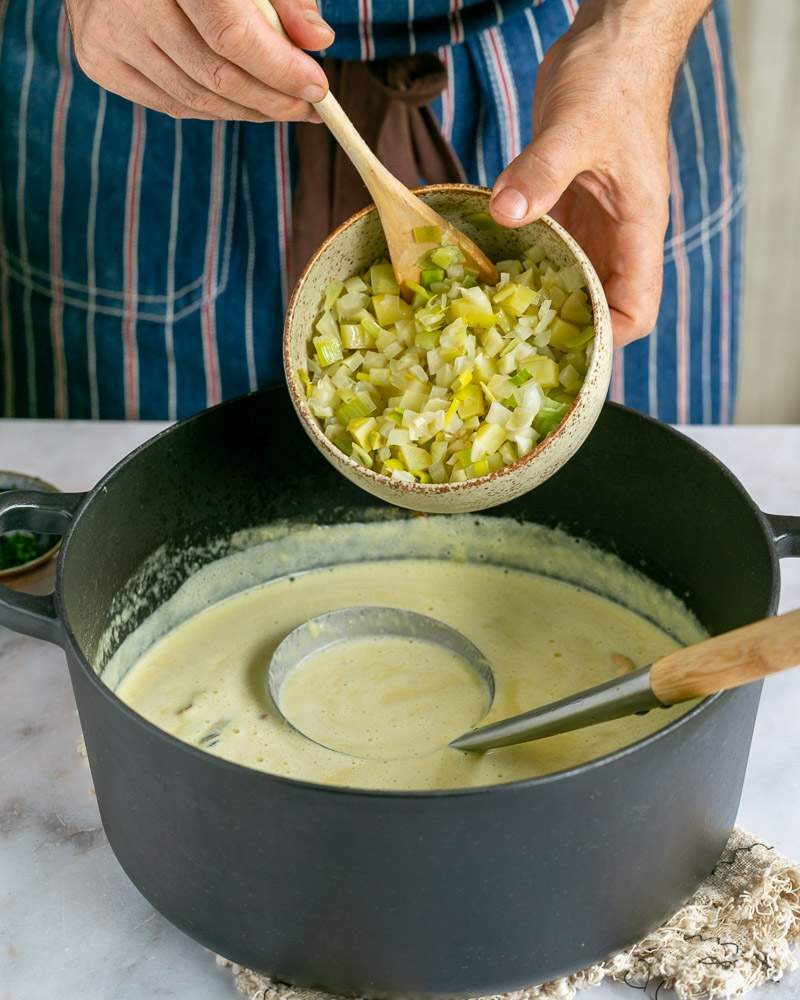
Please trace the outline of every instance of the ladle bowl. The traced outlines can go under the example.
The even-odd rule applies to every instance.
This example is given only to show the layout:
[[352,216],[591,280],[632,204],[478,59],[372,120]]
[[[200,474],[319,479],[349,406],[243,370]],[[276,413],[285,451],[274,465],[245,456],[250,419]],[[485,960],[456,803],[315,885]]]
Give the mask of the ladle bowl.
[[481,718],[491,710],[495,691],[494,675],[490,665],[479,649],[459,631],[434,618],[400,608],[365,605],[336,609],[311,618],[290,632],[277,646],[267,667],[267,691],[274,710],[282,719],[308,739],[336,752],[346,752],[339,746],[316,739],[284,711],[282,700],[283,685],[291,673],[319,654],[333,647],[365,640],[395,638],[440,646],[464,664],[478,677],[485,695]]

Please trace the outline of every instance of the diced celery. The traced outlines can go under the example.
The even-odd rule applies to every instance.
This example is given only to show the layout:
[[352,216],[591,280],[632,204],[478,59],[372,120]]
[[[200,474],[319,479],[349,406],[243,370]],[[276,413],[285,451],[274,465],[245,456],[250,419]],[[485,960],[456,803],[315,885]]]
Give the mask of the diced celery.
[[493,311],[484,311],[464,297],[451,302],[448,308],[448,316],[449,320],[463,319],[469,327],[489,328],[495,325],[495,317]]
[[490,406],[485,418],[486,423],[499,425],[505,427],[507,422],[512,416],[512,411],[499,402],[495,401]]
[[515,386],[520,387],[534,377],[528,369],[520,369],[515,375],[511,376],[511,381]]
[[332,309],[334,304],[344,289],[344,283],[340,281],[335,281],[327,286],[323,306],[323,311],[327,312]]
[[349,456],[353,444],[352,439],[348,433],[343,429],[339,428],[330,438],[333,443],[343,452]]
[[362,320],[362,324],[341,324],[339,330],[341,343],[344,348],[349,350],[353,350],[372,347],[373,341],[373,336],[367,331]]
[[499,224],[487,213],[483,212],[478,212],[470,214],[467,218],[476,228],[482,230],[497,230],[501,228]]
[[429,351],[435,348],[439,340],[439,332],[435,330],[421,330],[415,334],[414,340],[414,344],[424,350]]
[[582,347],[595,337],[595,329],[593,325],[588,325],[582,329],[576,337],[569,338],[566,342],[566,347],[572,350]]
[[517,286],[512,282],[508,282],[501,286],[498,291],[496,291],[492,297],[492,302],[497,305],[505,301],[513,295]]
[[535,380],[543,389],[552,388],[559,384],[559,371],[557,363],[551,359],[540,355],[530,359],[527,363],[528,369]]
[[431,453],[422,448],[412,444],[408,444],[399,446],[400,455],[408,471],[413,472],[427,469],[432,463]]
[[567,392],[574,393],[579,389],[582,383],[582,378],[578,371],[570,364],[566,364],[561,370],[559,377],[559,382]]
[[333,339],[338,339],[339,331],[335,320],[331,312],[325,311],[316,324],[315,328],[320,336]]
[[373,461],[368,452],[358,445],[354,443],[349,456],[362,465],[369,469],[373,468]]
[[338,318],[340,322],[349,322],[358,321],[361,317],[362,312],[366,309],[369,304],[369,297],[361,292],[348,292],[340,297],[336,302],[336,310]]
[[441,246],[435,250],[431,251],[429,255],[431,262],[438,268],[442,268],[445,272],[451,265],[463,263],[464,259],[464,255],[458,247],[454,246]]
[[421,271],[421,283],[426,288],[430,288],[433,283],[441,282],[445,275],[445,271],[438,267],[428,268]]
[[337,334],[334,336],[320,336],[313,338],[313,343],[315,348],[316,356],[320,364],[325,367],[342,360],[342,346]]
[[504,333],[510,333],[513,328],[513,322],[510,316],[501,308],[495,315],[494,319],[497,324]]
[[582,377],[585,377],[588,367],[586,359],[585,351],[580,351],[576,350],[565,353],[561,359],[563,363],[570,364],[575,368]]
[[415,318],[417,322],[422,328],[430,330],[439,328],[444,325],[446,317],[445,309],[439,304],[438,299],[432,298],[427,305],[417,311]]
[[517,316],[521,316],[531,305],[536,300],[536,293],[532,288],[528,288],[524,285],[515,285],[513,293],[505,304],[505,308],[508,309]]
[[543,260],[546,256],[546,252],[540,244],[535,244],[524,253],[527,260],[534,264],[537,264]]
[[523,268],[522,264],[519,260],[512,259],[508,260],[503,260],[496,263],[497,270],[502,273],[508,273],[512,279],[513,279],[522,272]]
[[370,436],[377,428],[377,422],[374,417],[361,417],[350,421],[347,425],[347,431],[351,436],[362,448],[368,449]]
[[434,225],[414,227],[412,232],[415,242],[420,243],[441,243],[442,236],[440,227]]
[[378,322],[383,326],[388,326],[404,319],[413,317],[413,311],[411,305],[402,300],[398,294],[379,294],[372,297],[372,305]]
[[559,310],[565,302],[567,298],[566,292],[559,285],[555,283],[547,287],[547,295],[549,296],[551,305],[554,309]]
[[502,348],[504,342],[502,337],[496,328],[492,325],[482,337],[483,347],[487,357],[494,358]]
[[567,403],[557,401],[546,397],[543,401],[540,409],[533,422],[533,428],[541,437],[545,437],[554,430],[561,422],[568,409]]
[[575,289],[565,300],[563,304],[560,308],[561,317],[565,320],[582,327],[592,322],[592,314],[585,293],[579,289]]
[[550,339],[549,344],[551,348],[562,350],[567,349],[569,343],[579,337],[581,331],[577,326],[560,318],[556,318],[553,323],[550,332]]
[[558,274],[559,279],[565,291],[571,293],[578,289],[585,287],[586,281],[583,273],[581,269],[578,265],[573,265],[562,268]]
[[499,453],[504,464],[507,465],[511,464],[517,460],[517,456],[513,444],[507,440],[502,446]]
[[[388,331],[383,328],[370,314],[365,312],[361,319],[360,324],[363,329],[369,337],[377,341],[381,339],[384,341],[390,341],[391,336]],[[371,346],[371,344],[367,344],[366,346]]]
[[356,275],[350,278],[345,281],[345,289],[347,293],[364,293],[368,291],[368,286],[361,276]]
[[366,393],[359,393],[352,397],[349,401],[342,404],[336,411],[337,420],[344,426],[348,426],[350,422],[360,417],[367,416],[376,410],[376,405]]
[[412,309],[418,308],[429,300],[431,293],[421,285],[411,280],[407,280],[405,284],[407,288],[414,294],[412,305]]
[[506,431],[502,425],[483,423],[478,428],[474,436],[470,453],[471,462],[474,462],[497,451],[506,439]]
[[482,416],[485,411],[483,395],[479,385],[473,383],[461,388],[454,394],[454,398],[458,403],[457,411],[459,417],[463,420],[467,420],[474,416]]
[[384,262],[380,262],[371,266],[369,273],[373,295],[382,294],[399,294],[399,287],[397,284],[391,264]]
[[497,366],[496,362],[481,352],[476,358],[475,365],[475,369],[481,381],[486,382],[497,372]]

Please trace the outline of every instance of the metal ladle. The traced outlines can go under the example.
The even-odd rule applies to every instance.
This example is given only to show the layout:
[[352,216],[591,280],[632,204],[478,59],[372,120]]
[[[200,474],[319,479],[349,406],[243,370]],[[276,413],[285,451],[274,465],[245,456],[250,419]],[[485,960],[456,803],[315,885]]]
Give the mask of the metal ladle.
[[[458,631],[440,621],[421,614],[391,607],[371,606],[356,606],[330,611],[310,619],[289,633],[276,648],[269,663],[267,674],[268,691],[275,710],[292,728],[302,732],[284,713],[281,706],[281,689],[288,675],[311,657],[333,646],[356,640],[389,637],[400,638],[435,644],[452,652],[478,676],[485,690],[484,715],[492,706],[495,690],[494,677],[491,667],[479,649]],[[308,739],[313,739],[306,733],[301,733]],[[335,747],[326,748],[342,752]]]
[[[483,750],[531,741],[661,707],[667,707],[760,680],[772,674],[800,664],[800,609],[780,616],[769,618],[670,653],[624,677],[617,678],[561,700],[463,734],[448,745],[460,750]],[[484,655],[458,631],[430,617],[394,608],[376,608],[364,606],[333,611],[310,620],[288,635],[275,651],[268,670],[269,690],[278,712],[280,686],[290,670],[308,656],[333,643],[363,637],[396,635],[442,644],[465,660],[481,677],[489,694],[487,712],[494,698],[494,675]]]

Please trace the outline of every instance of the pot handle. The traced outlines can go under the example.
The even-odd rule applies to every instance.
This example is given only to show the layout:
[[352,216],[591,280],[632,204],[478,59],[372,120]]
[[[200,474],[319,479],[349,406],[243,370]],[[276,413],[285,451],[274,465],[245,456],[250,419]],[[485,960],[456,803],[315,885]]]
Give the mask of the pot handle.
[[764,516],[768,523],[773,536],[773,541],[779,558],[800,557],[800,516],[784,515],[777,515],[764,512]]
[[[34,533],[63,535],[85,493],[49,493],[38,491],[8,491],[0,493],[0,531],[28,530]],[[60,644],[62,637],[62,624],[56,612],[53,593],[41,596],[14,590],[0,583],[0,625],[33,637]]]

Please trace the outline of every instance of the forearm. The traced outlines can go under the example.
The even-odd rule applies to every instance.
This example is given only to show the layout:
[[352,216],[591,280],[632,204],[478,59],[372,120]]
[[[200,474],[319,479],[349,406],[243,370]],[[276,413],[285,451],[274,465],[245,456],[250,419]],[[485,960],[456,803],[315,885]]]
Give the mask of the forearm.
[[675,64],[682,60],[694,29],[711,5],[710,0],[582,0],[574,25],[575,30],[579,31],[602,20],[610,32],[630,39],[651,43],[653,62]]

